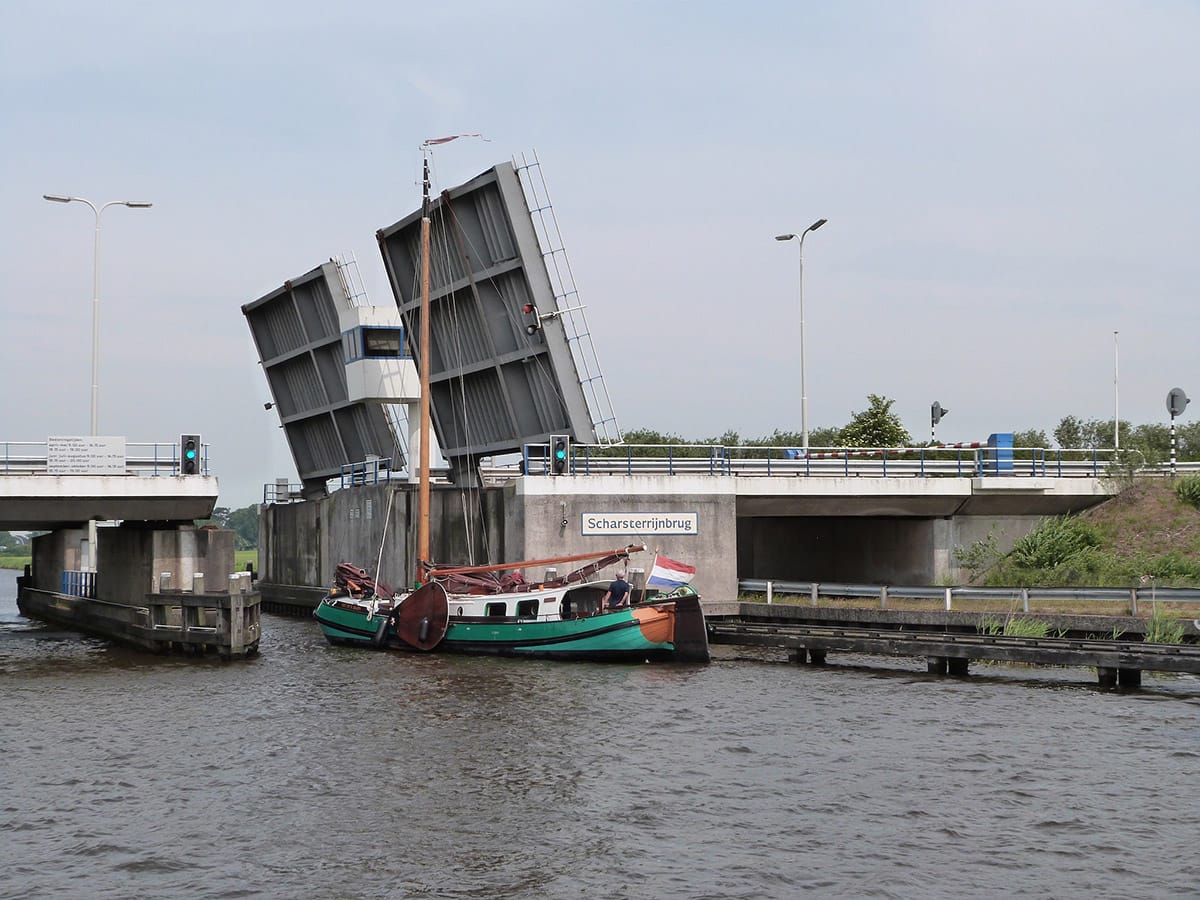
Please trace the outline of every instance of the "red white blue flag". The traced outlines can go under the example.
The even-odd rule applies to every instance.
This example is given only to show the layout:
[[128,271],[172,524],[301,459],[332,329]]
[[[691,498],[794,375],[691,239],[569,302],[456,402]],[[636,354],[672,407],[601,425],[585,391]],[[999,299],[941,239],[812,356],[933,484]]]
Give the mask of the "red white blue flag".
[[690,582],[696,573],[696,568],[665,557],[657,554],[647,581],[647,587],[656,587],[673,589]]

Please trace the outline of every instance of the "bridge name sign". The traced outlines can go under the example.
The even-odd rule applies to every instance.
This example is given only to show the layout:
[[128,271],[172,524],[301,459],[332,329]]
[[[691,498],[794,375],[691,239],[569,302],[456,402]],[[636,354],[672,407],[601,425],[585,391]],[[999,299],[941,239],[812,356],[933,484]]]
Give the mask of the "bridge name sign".
[[629,534],[660,535],[696,535],[698,531],[698,513],[694,512],[677,513],[673,512],[586,512],[581,515],[583,535],[606,535]]

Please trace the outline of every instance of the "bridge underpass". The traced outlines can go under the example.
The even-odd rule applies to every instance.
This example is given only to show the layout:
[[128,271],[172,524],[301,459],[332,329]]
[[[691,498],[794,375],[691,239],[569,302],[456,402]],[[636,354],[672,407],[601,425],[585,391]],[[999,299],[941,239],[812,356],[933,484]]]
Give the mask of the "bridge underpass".
[[775,486],[743,480],[736,499],[738,577],[893,584],[933,584],[962,579],[953,550],[992,535],[1000,551],[1007,551],[1046,516],[1077,512],[1104,501],[1110,496],[1098,479],[1012,478],[805,479],[803,487],[779,479]]

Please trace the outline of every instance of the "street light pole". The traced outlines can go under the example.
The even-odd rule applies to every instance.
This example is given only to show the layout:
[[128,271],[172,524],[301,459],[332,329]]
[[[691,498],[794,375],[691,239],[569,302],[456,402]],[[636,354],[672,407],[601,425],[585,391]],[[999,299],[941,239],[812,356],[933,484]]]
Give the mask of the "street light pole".
[[1119,425],[1120,421],[1119,416],[1119,346],[1118,342],[1119,332],[1114,330],[1113,334],[1114,338],[1114,450],[1119,450]]
[[799,242],[799,287],[800,333],[801,380],[801,407],[803,452],[807,456],[809,445],[809,435],[807,411],[806,379],[805,326],[803,282],[803,249],[804,239],[808,232],[814,231],[826,224],[827,219],[820,218],[798,235],[793,233],[778,235],[774,238],[778,241],[788,241],[798,238]]
[[45,194],[43,198],[49,201],[62,203],[81,202],[91,208],[95,217],[93,275],[92,360],[91,404],[90,417],[90,436],[98,435],[98,396],[99,312],[99,257],[101,213],[110,206],[121,205],[132,208],[150,208],[152,203],[144,201],[110,201],[99,207],[87,199],[79,197]]

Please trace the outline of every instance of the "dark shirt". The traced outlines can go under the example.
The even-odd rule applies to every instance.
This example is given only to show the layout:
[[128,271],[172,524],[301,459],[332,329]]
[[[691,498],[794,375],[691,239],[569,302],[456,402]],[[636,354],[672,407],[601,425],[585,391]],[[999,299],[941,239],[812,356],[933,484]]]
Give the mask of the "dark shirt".
[[630,590],[630,586],[624,579],[618,578],[609,585],[609,606],[615,606],[621,604],[625,599]]

